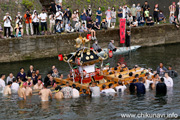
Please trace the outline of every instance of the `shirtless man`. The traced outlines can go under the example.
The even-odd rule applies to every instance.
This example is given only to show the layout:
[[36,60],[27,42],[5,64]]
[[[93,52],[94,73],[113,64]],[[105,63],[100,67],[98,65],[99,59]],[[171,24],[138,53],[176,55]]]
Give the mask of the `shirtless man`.
[[33,86],[33,81],[30,76],[29,78],[28,76],[27,81],[27,85],[32,86]]
[[58,100],[62,99],[64,97],[62,92],[61,91],[61,87],[59,86],[55,88],[56,94],[55,92],[54,98]]
[[12,82],[10,81],[8,81],[8,84],[5,88],[3,94],[6,95],[11,95],[11,88]]
[[40,89],[39,95],[41,95],[40,98],[41,96],[41,101],[49,101],[49,95],[52,100],[52,93],[50,89],[47,89],[47,85],[45,84],[44,83],[44,87],[41,91]]
[[31,96],[32,94],[32,89],[29,84],[28,86],[27,84],[26,88],[26,92],[25,90],[26,96]]
[[40,80],[37,81],[39,82],[35,85],[34,85],[33,89],[35,90],[39,90],[43,89],[42,81]]
[[25,91],[26,91],[25,87],[27,83],[23,83],[23,84],[22,86],[22,82],[18,90],[19,101],[20,100],[26,100],[26,95]]

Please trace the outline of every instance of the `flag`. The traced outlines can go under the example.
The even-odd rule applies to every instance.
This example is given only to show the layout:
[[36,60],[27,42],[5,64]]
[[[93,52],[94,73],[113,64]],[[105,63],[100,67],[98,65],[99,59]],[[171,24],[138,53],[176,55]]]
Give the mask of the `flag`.
[[126,19],[122,18],[124,19],[120,19],[120,43],[123,44],[125,43],[125,37],[126,23]]

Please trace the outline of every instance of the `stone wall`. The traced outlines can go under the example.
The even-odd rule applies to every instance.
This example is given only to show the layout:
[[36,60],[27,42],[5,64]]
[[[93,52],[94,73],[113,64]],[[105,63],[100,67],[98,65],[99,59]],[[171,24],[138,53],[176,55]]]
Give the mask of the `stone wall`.
[[[0,58],[0,62],[8,62],[25,60],[38,59],[38,58],[53,57],[57,56],[60,53],[67,54],[75,51],[74,45],[75,43],[74,39],[78,37],[80,33],[74,33],[70,34],[63,34],[57,35],[43,36],[39,36],[25,37],[21,39],[16,38],[10,39],[0,39],[0,52],[1,56]],[[132,37],[131,42],[132,40],[132,45],[153,46],[156,45],[174,43],[180,42],[180,31],[176,29],[174,25],[167,24],[165,25],[161,25],[149,27],[148,26],[142,27],[132,28]],[[107,47],[109,41],[113,39],[115,40],[115,45],[119,47],[119,30],[117,29],[112,29],[110,30],[105,30],[99,31],[97,32],[97,36],[100,46],[105,47]],[[83,33],[82,36],[84,37],[87,35]],[[91,45],[94,42],[92,41]]]

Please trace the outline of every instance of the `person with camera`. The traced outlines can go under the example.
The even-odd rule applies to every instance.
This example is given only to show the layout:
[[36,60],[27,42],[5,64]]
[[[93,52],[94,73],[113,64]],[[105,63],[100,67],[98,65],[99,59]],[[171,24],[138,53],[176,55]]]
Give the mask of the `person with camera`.
[[17,17],[16,15],[15,24],[17,24],[22,18],[22,17],[19,11]]
[[55,32],[55,16],[53,12],[52,12],[49,17],[50,23],[50,32],[51,34]]
[[[55,17],[56,18],[55,22],[56,26],[59,21],[60,24],[63,18],[63,14],[64,15],[61,11],[61,9],[58,9],[58,13],[57,11]],[[56,31],[56,30],[55,29],[55,31]]]
[[64,23],[65,25],[70,22],[70,21],[72,14],[69,8],[70,7],[67,7],[64,12],[64,16],[63,14],[64,19]]
[[57,9],[59,10],[57,11],[55,17],[56,17],[56,21],[55,21],[57,25],[57,22],[61,21],[59,22],[61,22],[64,14],[62,13],[61,9]]
[[34,35],[39,35],[39,21],[38,14],[36,10],[34,10],[32,16],[32,21],[33,27]]
[[24,15],[26,26],[26,32],[28,36],[29,34],[29,28],[30,26],[31,34],[32,36],[33,34],[32,21],[32,16],[29,12],[29,10],[27,10],[25,15]]
[[7,29],[8,31],[8,36],[10,39],[11,37],[11,30],[10,32],[11,27],[11,23],[12,19],[10,15],[9,17],[9,13],[6,13],[6,17],[5,15],[3,19],[4,23],[4,38],[6,38],[7,36]]
[[[46,23],[47,19],[47,14],[46,14],[44,9],[43,8],[41,15],[40,13],[39,18],[41,21],[41,31],[43,35],[44,33],[47,34],[47,21]],[[44,29],[44,28],[45,28],[46,29]],[[45,33],[44,31],[45,30]]]
[[[15,32],[16,30],[16,37],[22,37],[23,35],[23,25],[22,18],[18,20],[18,23],[16,23]],[[19,33],[19,32],[21,32],[20,36]]]

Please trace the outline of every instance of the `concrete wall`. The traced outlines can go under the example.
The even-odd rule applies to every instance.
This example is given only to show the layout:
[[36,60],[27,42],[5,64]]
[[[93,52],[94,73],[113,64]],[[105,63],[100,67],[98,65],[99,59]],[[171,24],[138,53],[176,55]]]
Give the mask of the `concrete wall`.
[[[78,37],[80,33],[74,33],[70,34],[53,35],[49,36],[39,36],[25,37],[21,39],[14,38],[12,39],[0,39],[0,62],[8,62],[15,61],[28,60],[41,58],[48,57],[52,57],[56,56],[60,53],[67,54],[71,52],[75,51],[74,45],[75,43],[74,39]],[[148,26],[142,27],[132,28],[132,45],[152,46],[156,45],[180,42],[180,31],[176,29],[174,25],[166,24],[168,25],[161,25],[150,27],[146,27]],[[115,39],[115,45],[118,46],[119,44],[119,30],[117,29],[112,29],[110,30],[106,30],[98,31],[97,33],[97,37],[99,41],[100,46],[105,47],[107,47],[109,40]],[[82,37],[87,36],[83,32]]]

